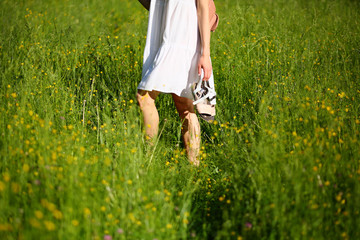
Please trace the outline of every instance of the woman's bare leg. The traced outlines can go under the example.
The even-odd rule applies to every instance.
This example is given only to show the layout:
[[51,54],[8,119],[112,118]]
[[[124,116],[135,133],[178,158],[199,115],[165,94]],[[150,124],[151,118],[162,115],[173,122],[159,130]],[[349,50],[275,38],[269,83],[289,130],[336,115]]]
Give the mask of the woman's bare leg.
[[199,153],[201,137],[200,134],[200,125],[192,103],[192,100],[172,94],[173,99],[175,103],[176,108],[179,114],[179,115],[183,122],[182,127],[182,135],[185,146],[189,160],[193,164],[197,166],[199,165],[199,161],[198,157]]
[[156,97],[160,94],[156,91],[151,91],[151,92],[143,90],[138,90],[137,96],[137,100],[141,110],[142,110],[144,122],[146,137],[150,144],[153,144],[153,140],[156,138],[158,133],[159,117],[157,109],[155,105],[155,101]]

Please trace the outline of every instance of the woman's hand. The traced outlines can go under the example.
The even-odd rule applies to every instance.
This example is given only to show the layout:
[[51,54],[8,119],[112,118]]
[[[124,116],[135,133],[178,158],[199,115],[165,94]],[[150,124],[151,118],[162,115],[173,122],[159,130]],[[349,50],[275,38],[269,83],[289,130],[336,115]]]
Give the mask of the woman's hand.
[[199,60],[198,63],[198,72],[199,76],[201,75],[201,71],[203,68],[204,74],[203,80],[205,81],[208,81],[210,79],[212,72],[212,65],[210,60],[210,56],[208,56],[202,55]]

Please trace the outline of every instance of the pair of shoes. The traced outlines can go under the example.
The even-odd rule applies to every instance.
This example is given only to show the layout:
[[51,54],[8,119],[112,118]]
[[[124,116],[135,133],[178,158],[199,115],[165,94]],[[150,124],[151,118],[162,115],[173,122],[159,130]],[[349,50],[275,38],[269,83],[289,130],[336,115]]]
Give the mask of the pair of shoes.
[[216,97],[216,93],[214,87],[211,87],[209,81],[204,81],[203,78],[203,70],[198,83],[197,81],[193,86],[193,93],[195,101],[194,100],[193,105],[196,105],[197,112],[198,112],[201,118],[209,122],[213,121],[216,113],[215,109]]

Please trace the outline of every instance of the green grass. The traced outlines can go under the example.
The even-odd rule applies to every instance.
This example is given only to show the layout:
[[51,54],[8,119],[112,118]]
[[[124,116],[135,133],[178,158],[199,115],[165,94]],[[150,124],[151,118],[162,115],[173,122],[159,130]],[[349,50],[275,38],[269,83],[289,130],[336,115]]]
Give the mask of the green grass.
[[0,239],[123,239],[359,239],[360,153],[360,6],[357,1],[255,0],[216,0],[221,21],[218,30],[212,34],[212,57],[218,100],[216,121],[212,124],[201,122],[202,135],[201,166],[197,169],[188,163],[180,137],[181,124],[169,95],[161,95],[157,101],[160,117],[161,135],[154,151],[144,144],[141,115],[135,99],[136,88],[141,76],[142,58],[147,26],[147,13],[137,1],[123,0],[93,1],[16,1],[2,0],[0,4],[0,97]]

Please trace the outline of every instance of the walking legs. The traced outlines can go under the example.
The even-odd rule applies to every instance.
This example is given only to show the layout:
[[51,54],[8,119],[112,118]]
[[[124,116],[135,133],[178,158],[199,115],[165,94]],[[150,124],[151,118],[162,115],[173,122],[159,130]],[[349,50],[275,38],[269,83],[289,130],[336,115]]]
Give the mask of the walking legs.
[[[186,150],[189,161],[193,164],[197,166],[199,165],[198,154],[199,156],[200,142],[200,127],[199,122],[192,103],[192,100],[172,94],[173,99],[177,110],[182,121],[182,135]],[[157,109],[155,105],[155,99],[160,93],[156,91],[150,91],[138,90],[137,96],[137,100],[142,111],[144,121],[146,137],[150,144],[154,144],[153,141],[157,136],[158,132],[159,117]]]

